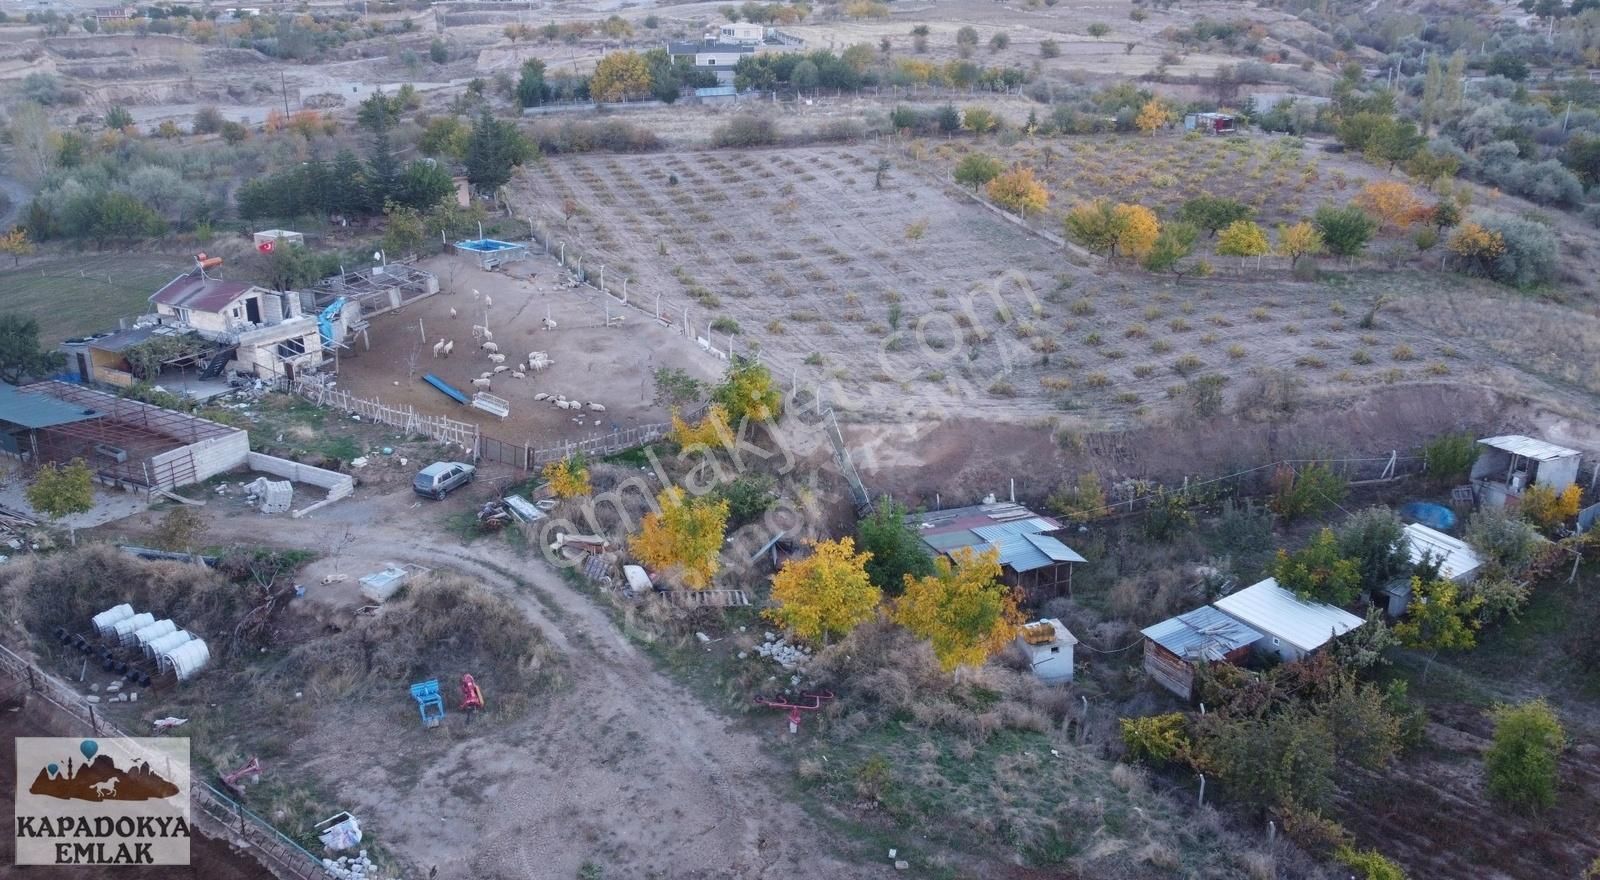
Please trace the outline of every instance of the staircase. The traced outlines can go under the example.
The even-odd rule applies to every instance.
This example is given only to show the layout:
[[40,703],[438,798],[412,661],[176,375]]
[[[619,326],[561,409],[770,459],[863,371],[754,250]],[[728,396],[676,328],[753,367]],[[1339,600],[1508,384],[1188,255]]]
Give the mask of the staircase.
[[226,346],[215,351],[200,372],[199,378],[204,379],[215,378],[221,375],[229,361],[233,359],[238,349],[238,346]]

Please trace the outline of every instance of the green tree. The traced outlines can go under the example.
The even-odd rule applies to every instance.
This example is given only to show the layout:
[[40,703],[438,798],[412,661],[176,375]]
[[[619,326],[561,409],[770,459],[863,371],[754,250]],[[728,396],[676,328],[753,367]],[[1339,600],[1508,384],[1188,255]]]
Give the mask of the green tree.
[[1474,437],[1466,433],[1454,433],[1439,436],[1423,446],[1423,457],[1428,478],[1433,483],[1440,486],[1455,485],[1466,478],[1479,453]]
[[524,107],[541,105],[549,96],[549,89],[545,80],[546,68],[544,62],[536,58],[525,60],[521,68],[517,89],[518,102]]
[[1280,549],[1273,567],[1273,575],[1282,587],[1305,599],[1318,601],[1342,607],[1352,604],[1360,594],[1361,576],[1355,562],[1341,555],[1338,541],[1332,529],[1324,528],[1303,549],[1292,554]]
[[1495,729],[1491,746],[1485,754],[1485,769],[1488,791],[1491,796],[1515,808],[1541,810],[1554,805],[1559,777],[1559,756],[1565,745],[1565,731],[1553,708],[1542,699],[1514,706],[1502,705],[1493,710]]
[[0,314],[0,379],[12,385],[20,385],[25,379],[42,377],[62,367],[65,357],[59,352],[41,350],[39,343],[39,329],[36,319],[15,313]]
[[1378,164],[1386,164],[1391,172],[1398,163],[1409,160],[1421,150],[1426,141],[1412,122],[1391,120],[1388,124],[1380,127],[1369,140],[1363,152],[1368,159]]
[[972,187],[975,191],[1003,173],[1004,167],[1000,160],[983,153],[975,152],[966,155],[956,166],[953,175],[956,182]]
[[1446,579],[1414,576],[1411,580],[1411,594],[1404,617],[1394,628],[1395,635],[1405,647],[1429,652],[1435,657],[1440,650],[1468,650],[1476,645],[1476,631],[1479,625],[1478,612],[1482,603],[1481,597],[1465,597],[1459,586]]
[[919,578],[932,574],[933,564],[919,537],[905,525],[906,508],[888,497],[880,500],[871,514],[857,523],[857,546],[870,555],[865,567],[870,581],[887,594],[896,595],[902,590],[907,577]]
[[485,108],[474,125],[468,140],[465,163],[469,182],[482,192],[494,192],[509,182],[513,169],[528,158],[531,148],[512,124],[496,120]]
[[1377,227],[1376,221],[1355,206],[1337,207],[1325,205],[1318,209],[1313,218],[1313,224],[1321,235],[1326,248],[1332,255],[1349,258],[1359,255],[1366,247]]
[[1338,504],[1348,492],[1348,481],[1324,464],[1314,463],[1297,468],[1285,465],[1273,475],[1273,497],[1270,503],[1273,511],[1288,519],[1318,515]]
[[1144,258],[1143,265],[1148,271],[1159,272],[1175,270],[1179,262],[1189,255],[1198,236],[1198,229],[1194,224],[1182,221],[1177,221],[1163,225],[1151,250]]
[[773,382],[770,372],[760,361],[735,355],[722,382],[713,389],[711,398],[725,408],[730,425],[737,427],[745,419],[754,422],[775,421],[781,413],[783,395]]
[[371,196],[367,183],[367,169],[353,151],[345,147],[337,153],[329,172],[328,205],[330,211],[349,217],[372,213]]
[[418,161],[410,163],[396,181],[393,193],[393,202],[423,211],[430,208],[454,193],[455,185],[451,176],[443,167],[430,162]]
[[1485,506],[1475,513],[1468,525],[1464,539],[1482,558],[1507,572],[1520,573],[1533,559],[1541,539],[1535,527],[1502,509]]
[[1236,222],[1249,219],[1254,212],[1247,205],[1232,199],[1205,194],[1188,200],[1179,208],[1178,218],[1206,231],[1210,237],[1214,237],[1218,232]]
[[435,38],[430,44],[429,53],[429,60],[436,64],[444,64],[448,62],[450,54],[448,47],[443,40],[439,38]]
[[[71,463],[64,466],[49,462],[40,468],[25,491],[26,500],[34,510],[53,521],[75,514],[87,512],[93,507],[93,472],[82,459],[74,459]],[[75,526],[70,531],[75,544]]]
[[1397,515],[1387,507],[1375,506],[1354,513],[1338,530],[1339,555],[1355,563],[1363,585],[1368,589],[1379,589],[1410,570],[1410,558],[1404,525]]
[[390,258],[400,259],[419,250],[425,240],[425,230],[421,214],[417,209],[391,201],[385,205],[384,212],[387,222],[383,243],[383,250]]
[[456,160],[460,160],[465,157],[467,145],[471,130],[459,117],[452,115],[442,115],[431,119],[419,139],[418,147],[425,155]]
[[1270,246],[1265,231],[1255,222],[1248,220],[1238,220],[1230,224],[1220,232],[1216,252],[1224,256],[1235,256],[1245,259],[1252,256],[1259,257],[1269,252]]
[[134,124],[133,115],[122,105],[118,104],[110,108],[105,115],[104,122],[108,129],[117,130],[122,130]]

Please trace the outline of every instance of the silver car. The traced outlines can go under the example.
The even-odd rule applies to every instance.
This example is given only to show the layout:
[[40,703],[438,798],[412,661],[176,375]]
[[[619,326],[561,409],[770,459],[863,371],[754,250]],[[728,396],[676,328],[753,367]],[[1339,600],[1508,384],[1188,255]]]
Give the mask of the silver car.
[[436,462],[422,469],[413,480],[414,491],[421,496],[441,500],[451,491],[474,480],[476,469],[473,465],[459,462]]

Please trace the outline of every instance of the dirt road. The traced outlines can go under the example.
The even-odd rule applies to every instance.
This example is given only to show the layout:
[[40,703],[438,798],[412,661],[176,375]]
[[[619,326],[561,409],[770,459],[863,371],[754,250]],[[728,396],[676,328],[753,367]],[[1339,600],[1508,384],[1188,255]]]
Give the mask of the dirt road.
[[[425,872],[438,865],[440,877],[506,878],[573,877],[585,861],[601,866],[606,876],[674,878],[848,878],[865,874],[833,854],[837,849],[799,807],[783,799],[781,767],[763,751],[759,735],[737,728],[659,672],[593,602],[570,587],[541,560],[518,557],[501,541],[481,541],[465,548],[448,535],[434,535],[444,509],[437,503],[419,507],[409,493],[369,495],[363,492],[302,521],[274,518],[268,530],[257,516],[213,516],[207,541],[259,544],[265,531],[276,545],[317,549],[329,555],[306,575],[316,602],[315,576],[327,568],[358,575],[394,560],[457,570],[514,599],[565,657],[565,685],[528,713],[481,736],[464,726],[423,733],[391,707],[339,707],[337,716],[291,748],[304,773],[321,776],[384,845]],[[461,493],[444,504],[466,508],[474,502]],[[123,524],[134,530],[149,527],[149,516]]]

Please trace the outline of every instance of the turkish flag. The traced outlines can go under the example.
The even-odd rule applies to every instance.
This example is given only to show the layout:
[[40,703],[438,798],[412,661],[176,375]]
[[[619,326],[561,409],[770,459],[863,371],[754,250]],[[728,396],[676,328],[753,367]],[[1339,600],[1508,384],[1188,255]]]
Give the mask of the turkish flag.
[[272,251],[274,246],[271,240],[261,242],[258,246],[258,250],[264,254],[270,254]]

